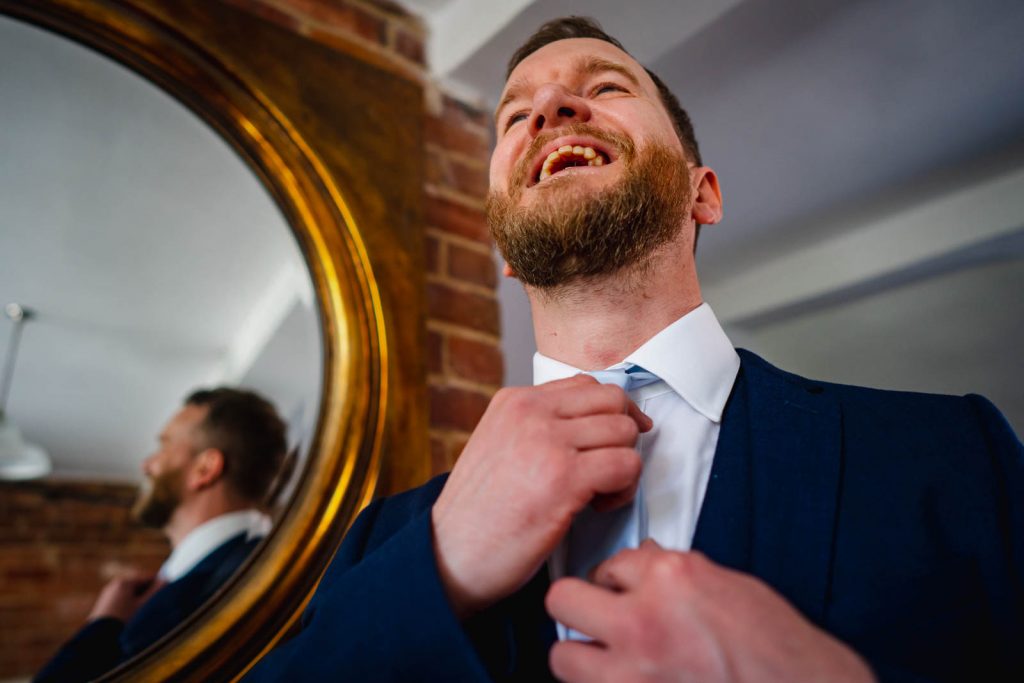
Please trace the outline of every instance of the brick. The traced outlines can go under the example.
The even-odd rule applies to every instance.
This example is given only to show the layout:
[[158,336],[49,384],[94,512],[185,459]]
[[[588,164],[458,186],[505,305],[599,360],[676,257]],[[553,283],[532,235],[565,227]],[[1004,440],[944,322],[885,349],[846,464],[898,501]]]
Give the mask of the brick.
[[452,335],[448,339],[448,357],[449,365],[453,373],[463,378],[477,382],[497,386],[501,385],[504,371],[502,354],[497,345],[478,341]]
[[486,409],[491,397],[482,393],[451,387],[430,386],[429,388],[430,426],[437,428],[454,429],[469,432],[473,430]]
[[427,334],[427,364],[428,372],[432,374],[440,374],[444,372],[443,361],[444,336],[439,333],[428,329]]
[[448,450],[443,439],[433,436],[430,438],[431,454],[431,474],[434,475],[440,474],[450,469],[450,464],[448,458]]
[[294,32],[299,32],[301,23],[295,16],[270,5],[264,0],[224,0],[229,4],[233,5],[242,9],[265,20],[283,27]]
[[399,28],[395,31],[395,35],[393,47],[398,54],[418,64],[425,64],[425,57],[423,39],[407,31]]
[[[338,2],[325,2],[321,0],[285,0],[284,4],[302,17],[319,23],[335,32],[339,30],[379,44],[384,44],[386,40],[386,22],[381,18],[356,5]],[[315,30],[311,29],[310,33],[311,37]]]
[[449,95],[444,95],[442,99],[444,118],[458,125],[470,125],[489,130],[493,124],[491,113],[483,109],[457,99]]
[[429,226],[484,243],[489,244],[490,239],[483,211],[471,208],[452,200],[438,197],[427,197],[425,203],[425,221]]
[[441,274],[441,250],[444,248],[436,236],[431,235],[427,235],[425,241],[425,264],[427,273],[436,274]]
[[488,136],[475,127],[469,128],[457,121],[429,115],[425,118],[424,135],[426,142],[435,144],[447,150],[458,152],[486,163],[489,159],[490,145],[490,140]]
[[497,301],[493,298],[473,293],[461,291],[439,283],[427,283],[428,315],[433,318],[497,336],[500,329]]
[[452,277],[463,281],[488,287],[493,289],[497,283],[497,276],[495,262],[491,254],[465,248],[456,244],[449,244],[448,249],[448,274]]
[[447,183],[451,188],[473,197],[486,198],[489,186],[488,168],[470,164],[456,158],[449,156],[445,161]]

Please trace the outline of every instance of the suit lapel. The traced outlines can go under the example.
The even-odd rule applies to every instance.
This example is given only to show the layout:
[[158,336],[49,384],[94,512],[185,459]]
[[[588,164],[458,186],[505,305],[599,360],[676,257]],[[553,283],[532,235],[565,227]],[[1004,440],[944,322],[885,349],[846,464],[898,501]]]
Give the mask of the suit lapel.
[[821,624],[825,616],[841,470],[841,415],[838,402],[826,388],[777,370],[749,352],[741,351],[741,370],[725,413],[709,484],[693,545],[721,563],[754,574],[769,583],[811,619]]

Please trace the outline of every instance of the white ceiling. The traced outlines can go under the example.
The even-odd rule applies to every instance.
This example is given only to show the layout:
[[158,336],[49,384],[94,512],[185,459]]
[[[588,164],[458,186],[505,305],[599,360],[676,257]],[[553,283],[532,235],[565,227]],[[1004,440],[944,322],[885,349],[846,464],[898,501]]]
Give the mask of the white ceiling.
[[[28,439],[50,451],[58,477],[138,478],[140,460],[152,450],[159,430],[192,388],[223,382],[246,384],[269,395],[286,416],[301,424],[318,409],[320,353],[311,285],[295,240],[269,195],[231,148],[193,114],[156,87],[104,57],[50,33],[0,17],[0,304],[16,301],[39,312],[24,328],[7,413]],[[0,317],[0,354],[6,353],[11,322]],[[291,373],[268,372],[265,364],[289,366]]]
[[[698,258],[704,292],[734,341],[793,371],[825,379],[912,390],[986,394],[1001,406],[1019,432],[1024,431],[1024,291],[1024,3],[1014,0],[939,3],[932,0],[634,0],[517,0],[505,2],[407,0],[401,4],[422,15],[431,33],[428,55],[436,75],[457,93],[492,105],[501,89],[507,57],[543,20],[568,14],[591,15],[667,82],[693,117],[705,162],[718,172],[725,197],[725,222],[703,233]],[[533,343],[526,300],[515,282],[505,282],[500,290],[508,383],[529,383]]]

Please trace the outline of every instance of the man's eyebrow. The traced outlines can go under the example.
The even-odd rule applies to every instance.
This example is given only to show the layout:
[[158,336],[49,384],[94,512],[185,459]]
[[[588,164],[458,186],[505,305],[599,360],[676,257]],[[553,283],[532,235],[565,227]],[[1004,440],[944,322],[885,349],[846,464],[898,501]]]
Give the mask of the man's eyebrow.
[[627,67],[619,63],[596,57],[583,57],[577,66],[578,72],[590,75],[611,71],[619,74],[625,77],[636,87],[640,88],[640,83],[636,75]]

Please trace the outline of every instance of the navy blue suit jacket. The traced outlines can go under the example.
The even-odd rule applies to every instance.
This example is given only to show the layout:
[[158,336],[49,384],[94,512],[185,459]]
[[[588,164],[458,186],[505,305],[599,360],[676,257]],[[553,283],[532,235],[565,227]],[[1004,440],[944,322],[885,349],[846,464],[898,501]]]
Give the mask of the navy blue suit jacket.
[[[980,396],[955,397],[889,392],[810,381],[779,370],[750,353],[741,351],[741,369],[728,402],[693,546],[717,562],[757,576],[775,588],[804,615],[860,652],[883,681],[1024,680],[1024,449],[1000,413]],[[544,569],[522,590],[463,625],[453,616],[439,579],[432,548],[430,508],[444,484],[443,476],[415,490],[371,504],[353,525],[304,614],[300,632],[261,660],[246,680],[457,681],[548,681],[547,653],[556,633],[541,604],[548,584]]]
[[261,539],[247,540],[244,532],[231,538],[211,552],[186,574],[177,580],[169,583],[151,596],[128,622],[109,617],[96,619],[87,624],[69,640],[35,677],[36,683],[69,683],[93,680],[139,653],[175,628],[211,597],[238,569]]

